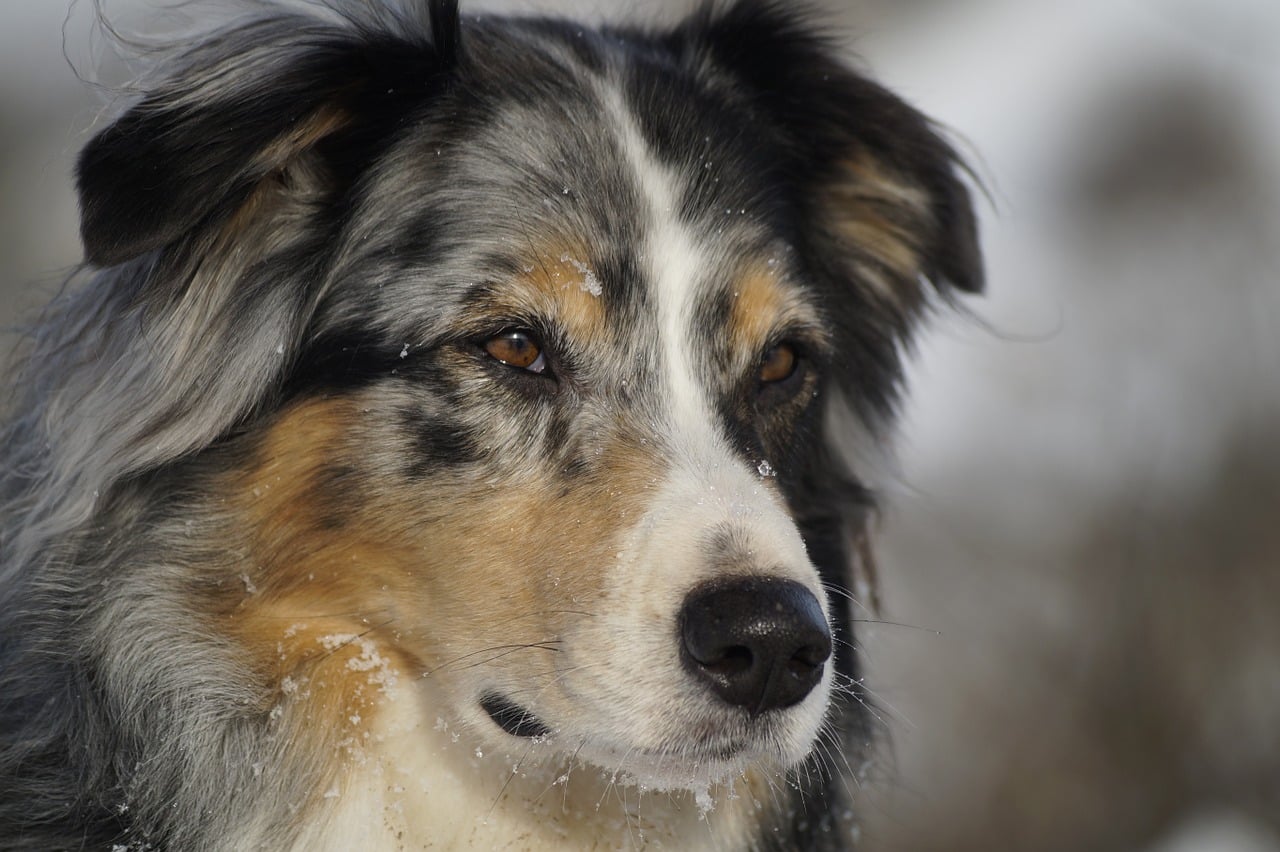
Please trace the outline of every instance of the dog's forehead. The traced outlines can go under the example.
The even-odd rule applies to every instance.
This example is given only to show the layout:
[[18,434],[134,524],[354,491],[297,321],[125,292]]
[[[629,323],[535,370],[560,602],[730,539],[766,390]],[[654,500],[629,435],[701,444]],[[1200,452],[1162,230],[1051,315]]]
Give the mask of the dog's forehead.
[[445,110],[429,111],[376,170],[370,200],[353,242],[361,255],[393,258],[412,267],[410,276],[389,274],[379,290],[390,322],[409,317],[415,305],[432,316],[439,332],[457,324],[459,312],[530,314],[562,324],[566,335],[650,342],[674,335],[730,333],[747,349],[763,345],[776,327],[791,321],[804,292],[791,265],[786,236],[777,226],[782,193],[759,158],[759,146],[743,145],[750,116],[717,98],[688,73],[638,73],[637,58],[616,50],[610,62],[584,71],[577,59],[535,62],[518,75],[499,67],[474,90],[459,90]]

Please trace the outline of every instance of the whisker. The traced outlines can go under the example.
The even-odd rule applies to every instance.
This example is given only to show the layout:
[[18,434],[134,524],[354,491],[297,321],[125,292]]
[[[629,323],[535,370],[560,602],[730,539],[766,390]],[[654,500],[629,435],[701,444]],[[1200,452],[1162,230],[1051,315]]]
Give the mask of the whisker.
[[375,631],[387,626],[394,622],[393,618],[387,620],[383,623],[371,626],[365,630],[351,635],[351,637],[334,646],[333,648],[325,650],[325,653],[321,655],[322,659],[330,657],[339,651],[344,649]]
[[856,624],[867,624],[892,626],[905,628],[933,634],[937,636],[944,636],[943,632],[939,630],[911,624],[889,620],[879,619],[851,619],[851,623]]
[[483,654],[493,654],[483,660],[468,664],[465,668],[470,668],[491,662],[521,650],[537,649],[559,652],[560,640],[549,640],[545,642],[521,643],[492,646],[469,652],[454,658],[422,673],[422,677],[429,677],[449,667]]
[[849,589],[830,580],[823,580],[820,584],[825,591],[834,596],[848,600],[852,604],[859,609],[871,616],[876,615],[876,610],[874,606],[870,606],[859,598]]
[[509,786],[518,773],[520,767],[528,757],[533,747],[534,743],[530,742],[526,747],[524,753],[521,757],[513,766],[511,771],[486,813],[485,820],[487,821],[492,814],[494,810],[505,794]]
[[889,727],[888,721],[877,712],[881,707],[912,730],[917,726],[901,711],[893,704],[867,686],[864,678],[850,679],[844,676],[845,683],[839,683],[839,676],[833,683],[833,697],[851,698],[864,707],[882,726]]

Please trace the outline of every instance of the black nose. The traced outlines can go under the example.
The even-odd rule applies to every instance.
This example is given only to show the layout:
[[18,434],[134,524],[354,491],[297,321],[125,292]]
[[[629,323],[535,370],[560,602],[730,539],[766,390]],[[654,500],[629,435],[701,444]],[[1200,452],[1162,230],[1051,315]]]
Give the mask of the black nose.
[[802,584],[786,579],[748,577],[725,581],[718,581],[695,588],[687,597],[680,614],[682,658],[687,668],[717,695],[730,704],[746,708],[753,715],[794,705],[803,699],[821,679],[824,664],[831,654],[831,636],[818,600]]

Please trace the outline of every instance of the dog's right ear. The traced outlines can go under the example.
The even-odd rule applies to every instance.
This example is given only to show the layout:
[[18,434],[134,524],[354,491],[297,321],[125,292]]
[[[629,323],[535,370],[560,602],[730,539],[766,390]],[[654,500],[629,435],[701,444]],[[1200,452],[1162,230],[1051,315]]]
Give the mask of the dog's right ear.
[[431,43],[414,43],[412,34],[398,40],[374,28],[336,25],[294,15],[274,15],[214,34],[189,50],[154,89],[91,140],[80,155],[77,171],[82,235],[87,260],[98,266],[113,266],[170,244],[204,226],[220,224],[238,210],[266,177],[283,174],[294,161],[352,128],[367,142],[377,131],[391,132],[408,106],[444,85],[459,59],[457,0],[431,0]]

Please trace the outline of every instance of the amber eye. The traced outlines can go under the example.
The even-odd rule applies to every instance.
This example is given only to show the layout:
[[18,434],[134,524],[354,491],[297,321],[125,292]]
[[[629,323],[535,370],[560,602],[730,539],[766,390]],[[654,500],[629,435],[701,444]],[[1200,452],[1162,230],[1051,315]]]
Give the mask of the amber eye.
[[530,333],[517,330],[510,330],[498,334],[488,339],[483,343],[483,347],[490,356],[506,365],[540,374],[545,372],[547,366],[545,356],[542,352],[541,348]]
[[790,377],[796,370],[798,359],[795,349],[789,344],[781,343],[768,350],[763,356],[760,367],[759,378],[762,383],[774,383],[782,381]]

